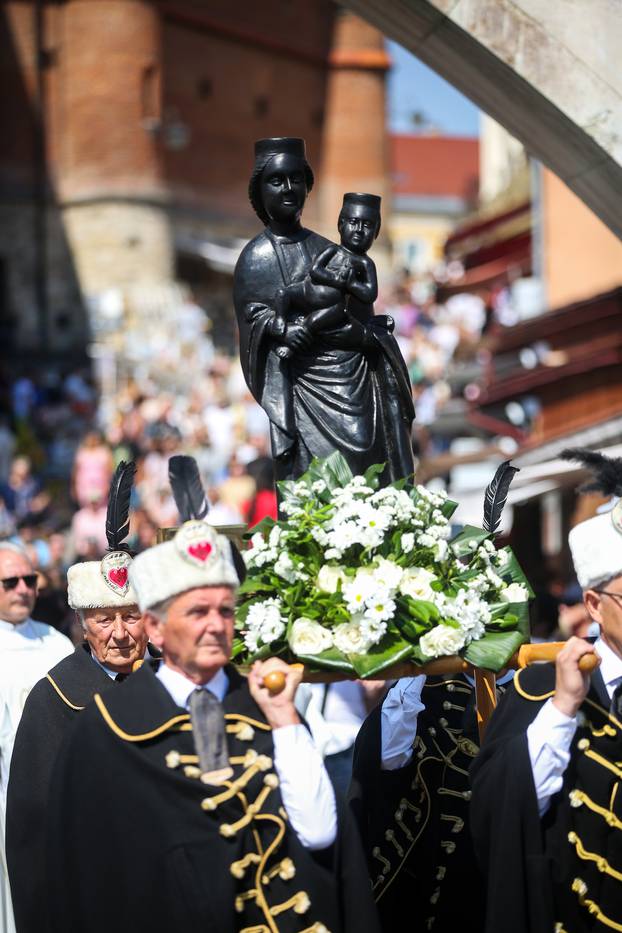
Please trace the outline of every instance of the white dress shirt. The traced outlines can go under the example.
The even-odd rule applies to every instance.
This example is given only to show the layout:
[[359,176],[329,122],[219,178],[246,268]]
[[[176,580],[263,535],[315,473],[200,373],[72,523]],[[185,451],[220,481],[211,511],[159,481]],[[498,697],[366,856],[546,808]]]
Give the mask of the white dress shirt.
[[[281,795],[291,823],[303,846],[311,850],[319,850],[331,845],[335,840],[337,832],[336,802],[331,782],[325,769],[321,755],[315,747],[307,729],[301,723],[273,729],[274,766],[279,778]],[[198,686],[181,673],[172,669],[163,661],[155,675],[179,707],[189,709],[190,696]],[[221,668],[203,687],[211,692],[222,702],[228,688],[228,677]]]
[[[554,706],[551,697],[543,706],[527,730],[528,746],[540,817],[544,815],[548,810],[552,796],[561,790],[564,774],[570,759],[570,749],[577,727],[577,717],[568,717]],[[622,661],[600,636],[593,646],[601,659],[600,671],[610,700],[616,687],[622,680]]]

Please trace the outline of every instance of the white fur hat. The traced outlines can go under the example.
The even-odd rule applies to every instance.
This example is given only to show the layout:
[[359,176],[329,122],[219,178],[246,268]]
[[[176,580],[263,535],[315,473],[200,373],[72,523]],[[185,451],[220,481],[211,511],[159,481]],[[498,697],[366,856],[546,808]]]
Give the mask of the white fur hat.
[[138,596],[138,605],[143,612],[173,597],[192,589],[205,586],[239,586],[239,579],[232,558],[230,542],[204,521],[192,520],[182,525],[172,540],[156,545],[141,553],[133,560],[130,572],[130,580]]
[[132,563],[132,557],[126,551],[114,551],[106,554],[101,561],[93,561],[77,563],[69,567],[67,574],[68,586],[68,602],[71,608],[78,609],[121,607],[137,605],[138,599],[129,579],[129,570]]
[[616,576],[622,575],[622,501],[618,501],[614,508],[578,524],[570,531],[568,540],[578,581],[583,590],[597,587],[606,581]]

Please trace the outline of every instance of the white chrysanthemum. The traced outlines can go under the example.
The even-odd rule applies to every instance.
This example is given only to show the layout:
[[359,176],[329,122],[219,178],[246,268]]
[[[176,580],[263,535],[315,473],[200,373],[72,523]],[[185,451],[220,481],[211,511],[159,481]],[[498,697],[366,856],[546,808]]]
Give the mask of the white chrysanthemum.
[[402,595],[406,595],[418,600],[432,601],[436,592],[431,588],[431,584],[436,578],[435,574],[425,568],[419,567],[405,568],[399,587],[399,590]]
[[339,582],[343,585],[347,578],[343,567],[324,564],[319,570],[316,583],[319,590],[330,593],[336,593]]
[[369,645],[377,644],[383,637],[387,630],[387,622],[379,619],[369,618],[367,612],[360,621],[360,626],[363,637],[368,641]]
[[329,545],[342,553],[355,543],[359,543],[361,537],[360,530],[354,522],[344,522],[329,532],[328,539]]
[[441,624],[421,636],[419,643],[420,650],[427,657],[432,658],[455,654],[464,647],[465,641],[463,632],[459,629]]
[[446,614],[457,620],[465,637],[465,643],[481,638],[485,632],[485,626],[491,621],[491,614],[488,604],[479,596],[478,592],[470,588],[469,590],[461,589],[453,600],[448,600],[445,609]]
[[410,532],[408,533],[402,534],[400,541],[401,550],[405,553],[410,553],[414,549],[415,545],[415,538],[414,533]]
[[279,525],[274,525],[270,531],[268,539],[268,543],[270,547],[275,548],[278,546],[282,536],[282,530]]
[[305,617],[294,620],[289,638],[289,645],[294,654],[303,655],[309,655],[318,654],[332,646],[333,638],[331,631],[320,624]]
[[517,583],[513,583],[500,590],[499,597],[501,601],[509,603],[516,603],[525,602],[530,598],[527,589],[521,584]]
[[274,572],[289,583],[295,582],[298,577],[297,571],[291,556],[285,551],[281,551],[274,565]]
[[259,632],[255,630],[248,630],[244,635],[244,643],[247,649],[253,653],[257,651],[259,647]]
[[[284,621],[281,616],[281,603],[280,599],[271,598],[254,604],[249,609],[246,619],[246,629],[245,642],[249,647],[249,642],[257,643],[257,639],[261,639],[267,645],[282,635],[285,628]],[[256,647],[251,649],[256,650]]]
[[436,538],[431,535],[427,533],[420,533],[418,536],[417,541],[420,546],[432,548],[436,543]]
[[327,487],[325,481],[320,479],[313,482],[312,487],[313,492],[319,495],[325,491]]
[[510,554],[504,550],[496,551],[495,562],[499,568],[503,567],[507,565],[510,561]]
[[347,623],[342,623],[335,628],[333,636],[335,646],[344,653],[364,653],[370,646],[369,640],[365,635],[359,622],[352,621]]
[[437,561],[441,562],[445,560],[449,549],[448,541],[444,539],[439,539],[434,546],[434,556]]
[[370,568],[374,579],[379,586],[389,591],[396,591],[399,587],[405,570],[393,561],[382,557],[378,557],[375,562],[375,567]]
[[366,608],[364,614],[364,618],[368,620],[382,622],[387,621],[393,618],[396,610],[396,605],[394,601],[385,594],[378,594],[374,599],[367,602]]
[[373,599],[378,591],[378,586],[374,579],[373,573],[365,572],[358,572],[353,580],[348,579],[343,585],[343,597],[350,613],[361,612],[367,605],[369,600]]
[[250,541],[251,545],[254,550],[260,551],[266,548],[267,544],[262,533],[261,532],[257,532],[252,535]]

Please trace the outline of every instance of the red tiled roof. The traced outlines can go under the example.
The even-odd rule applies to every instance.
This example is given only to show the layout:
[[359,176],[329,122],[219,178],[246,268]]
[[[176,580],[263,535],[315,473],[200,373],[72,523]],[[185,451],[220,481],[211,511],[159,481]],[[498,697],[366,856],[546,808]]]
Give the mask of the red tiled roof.
[[394,195],[439,196],[448,196],[473,199],[477,193],[479,177],[479,140],[475,138],[442,136],[406,135],[392,134],[390,138],[393,191]]

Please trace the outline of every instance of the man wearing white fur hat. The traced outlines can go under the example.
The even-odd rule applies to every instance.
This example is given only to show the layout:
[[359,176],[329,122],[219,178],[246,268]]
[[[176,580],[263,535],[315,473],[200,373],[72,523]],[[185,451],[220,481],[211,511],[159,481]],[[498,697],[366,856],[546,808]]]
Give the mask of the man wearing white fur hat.
[[[622,794],[618,793],[622,770],[622,541],[622,462],[582,448],[562,452],[564,459],[578,460],[595,473],[595,479],[580,489],[615,496],[596,516],[575,526],[569,534],[570,549],[587,610],[601,631],[594,644],[572,636],[553,664],[536,665],[519,671],[491,720],[482,750],[471,769],[473,788],[471,815],[476,851],[488,885],[486,933],[547,933],[565,930],[575,933],[622,928]],[[600,657],[600,667],[590,676],[578,667],[582,656],[595,653]]]
[[[173,539],[145,551],[134,560],[130,573],[152,642],[162,649],[163,663],[145,665],[118,689],[100,698],[83,714],[59,758],[51,794],[52,837],[64,836],[64,844],[49,867],[55,931],[66,933],[165,933],[183,929],[185,933],[265,933],[374,933],[378,930],[361,848],[345,808],[337,801],[320,757],[292,702],[301,675],[276,659],[254,665],[247,682],[229,663],[232,651],[237,576],[229,542],[202,520],[185,521]],[[286,688],[273,698],[262,684],[265,673],[274,667],[285,670]],[[94,837],[82,827],[95,825],[106,806],[105,831]],[[65,883],[74,878],[79,895]]]
[[147,638],[136,595],[128,580],[132,559],[124,541],[129,529],[129,502],[135,465],[120,463],[112,481],[107,512],[107,532],[109,548],[102,560],[74,564],[68,571],[68,603],[81,620],[85,640],[35,685],[28,698],[16,737],[11,767],[7,803],[7,858],[17,930],[21,933],[44,933],[48,930],[45,876],[45,832],[46,812],[52,769],[63,740],[81,712],[97,692],[102,693],[129,674],[134,663],[145,656]]

